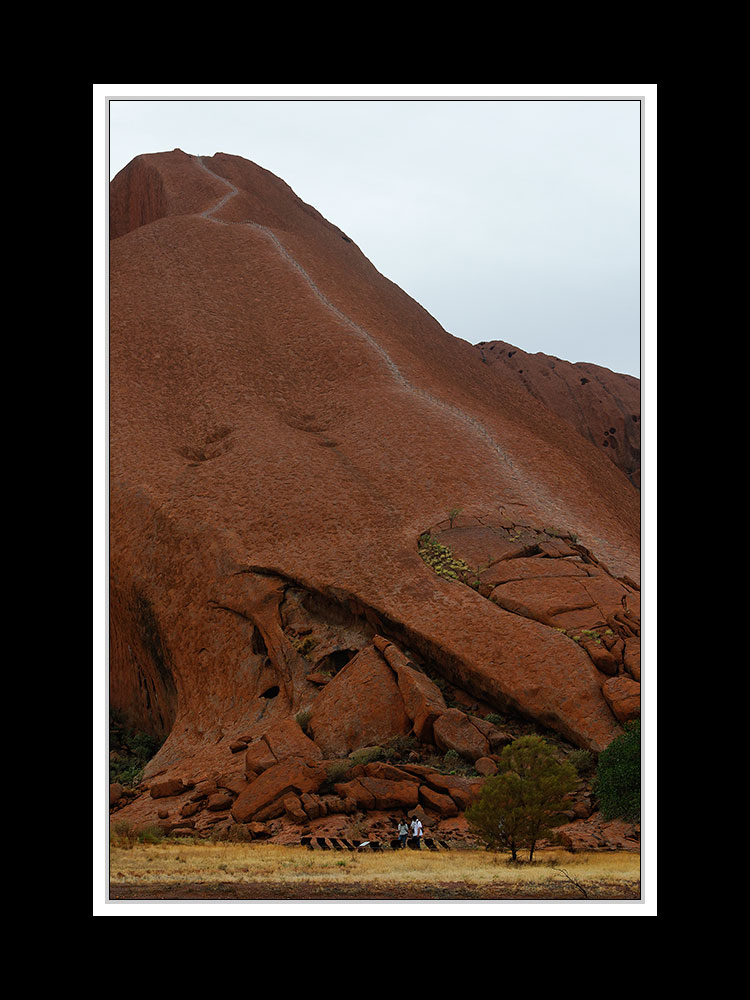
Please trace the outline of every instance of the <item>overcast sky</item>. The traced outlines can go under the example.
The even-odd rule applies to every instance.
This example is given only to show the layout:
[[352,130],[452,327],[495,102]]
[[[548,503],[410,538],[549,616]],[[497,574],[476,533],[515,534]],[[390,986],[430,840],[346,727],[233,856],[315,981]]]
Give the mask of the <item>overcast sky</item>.
[[[222,91],[213,85],[174,85],[163,96],[146,85],[99,85],[111,100],[106,138],[110,179],[138,154],[179,149],[198,156],[224,152],[250,159],[285,180],[297,195],[351,237],[378,270],[418,301],[447,331],[472,343],[500,338],[527,352],[542,352],[565,360],[591,362],[619,372],[641,377],[641,121],[640,84],[620,99],[481,99],[473,93],[461,99],[405,99],[398,90],[388,99],[345,98],[345,87],[332,99],[274,99],[257,96],[229,100],[240,88]],[[320,85],[281,85],[301,91]],[[378,96],[393,85],[378,85]]]

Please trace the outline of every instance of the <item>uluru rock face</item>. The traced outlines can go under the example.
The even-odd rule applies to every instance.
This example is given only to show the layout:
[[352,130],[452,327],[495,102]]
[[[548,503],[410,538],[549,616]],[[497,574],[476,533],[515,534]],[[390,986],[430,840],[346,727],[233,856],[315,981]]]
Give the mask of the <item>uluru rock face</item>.
[[267,170],[233,155],[199,157],[176,151],[137,157],[112,181],[110,236],[110,702],[131,724],[166,740],[145,772],[145,794],[117,809],[140,820],[170,816],[171,828],[210,824],[231,815],[243,824],[350,814],[370,795],[372,809],[406,801],[453,816],[472,796],[457,779],[451,797],[428,768],[397,775],[361,771],[332,787],[325,765],[370,744],[409,739],[484,762],[509,741],[498,716],[528,720],[578,746],[600,752],[639,711],[639,493],[598,442],[587,440],[501,366],[488,367],[475,347],[448,334],[419,304],[376,270],[353,242]]
[[613,372],[603,367],[587,363],[572,363],[541,353],[530,354],[502,341],[489,341],[475,345],[485,363],[523,386],[531,395],[569,423],[580,434],[605,453],[636,487],[640,488],[641,446],[641,413],[640,380],[632,376]]

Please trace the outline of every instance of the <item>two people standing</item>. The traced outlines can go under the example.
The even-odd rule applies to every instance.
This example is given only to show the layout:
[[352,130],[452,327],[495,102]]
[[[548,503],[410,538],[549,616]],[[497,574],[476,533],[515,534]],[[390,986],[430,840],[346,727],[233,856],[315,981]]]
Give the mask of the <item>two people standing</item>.
[[400,848],[405,848],[410,831],[414,847],[420,850],[423,834],[423,827],[419,818],[415,816],[412,820],[410,829],[406,821],[403,818],[398,825],[398,835]]

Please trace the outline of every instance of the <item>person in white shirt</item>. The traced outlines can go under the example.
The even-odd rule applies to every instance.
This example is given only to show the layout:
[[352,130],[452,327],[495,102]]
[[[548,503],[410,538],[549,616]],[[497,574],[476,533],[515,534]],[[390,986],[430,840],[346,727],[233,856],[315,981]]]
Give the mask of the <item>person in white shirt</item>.
[[423,828],[420,820],[415,816],[412,821],[411,826],[412,837],[414,841],[414,845],[418,850],[421,846],[421,839],[423,835]]

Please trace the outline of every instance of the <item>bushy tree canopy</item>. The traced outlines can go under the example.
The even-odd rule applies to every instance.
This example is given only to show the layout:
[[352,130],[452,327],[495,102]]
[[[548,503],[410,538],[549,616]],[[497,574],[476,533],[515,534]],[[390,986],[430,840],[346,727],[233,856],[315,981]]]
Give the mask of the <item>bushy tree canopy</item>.
[[621,818],[632,821],[640,819],[641,761],[641,740],[640,721],[636,720],[625,724],[623,733],[618,737],[599,755],[594,790],[598,798],[601,812],[605,819]]
[[542,738],[534,735],[518,739],[504,749],[500,758],[498,774],[486,780],[479,797],[466,812],[466,817],[475,834],[492,849],[509,848],[514,861],[520,848],[528,848],[531,861],[537,842],[550,834],[552,828],[559,823],[568,795],[576,787],[578,776],[573,765],[556,761],[550,748]]

